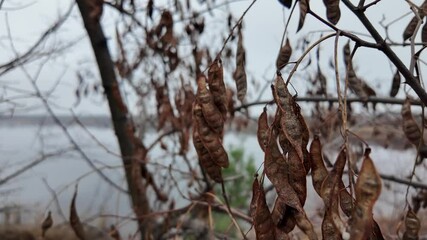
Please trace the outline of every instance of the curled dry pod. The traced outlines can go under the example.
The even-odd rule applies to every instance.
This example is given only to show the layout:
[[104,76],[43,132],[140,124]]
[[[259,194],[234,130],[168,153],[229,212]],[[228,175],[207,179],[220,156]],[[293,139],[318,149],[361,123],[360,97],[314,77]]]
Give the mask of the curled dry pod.
[[395,97],[397,94],[399,90],[401,81],[401,77],[399,72],[397,69],[393,77],[391,90],[390,91],[390,97]]
[[364,88],[364,84],[361,80],[361,79],[357,77],[352,65],[350,65],[347,69],[347,74],[349,87],[356,95],[364,100],[367,100],[368,96]]
[[305,18],[309,8],[309,0],[299,0],[300,15],[299,22],[297,30],[297,32],[303,27],[305,20]]
[[322,154],[322,148],[320,140],[318,135],[315,135],[310,147],[311,164],[312,180],[314,188],[318,195],[321,196],[321,189],[322,183],[328,175],[328,172],[324,164],[324,162]]
[[339,6],[339,0],[323,0],[323,2],[326,8],[327,12],[327,18],[330,22],[334,24],[334,25],[337,24],[340,18],[341,14]]
[[53,220],[51,215],[51,211],[49,211],[47,216],[42,223],[41,227],[42,231],[42,237],[44,237],[47,230],[51,228],[53,224]]
[[271,216],[269,209],[266,202],[264,190],[255,177],[253,185],[253,197],[251,201],[255,203],[252,210],[255,213],[252,213],[254,226],[255,231],[257,240],[268,240],[275,239],[275,233],[274,229],[275,229]]
[[291,149],[288,154],[288,176],[289,182],[291,186],[297,194],[299,198],[299,200],[302,206],[304,206],[306,199],[307,195],[306,182],[306,173],[305,168],[303,164],[303,162],[298,156],[295,150],[296,149]]
[[217,134],[222,135],[224,125],[224,121],[223,117],[221,113],[216,106],[212,95],[210,91],[206,87],[206,78],[204,75],[200,75],[197,80],[198,87],[197,94],[197,99],[201,106],[204,118],[209,127]]
[[193,114],[194,120],[198,129],[198,133],[202,142],[204,147],[209,151],[210,157],[214,160],[216,165],[226,168],[229,165],[228,156],[224,148],[223,147],[218,135],[215,134],[208,125],[203,116],[201,104],[195,103],[193,106]]
[[213,98],[213,100],[218,109],[221,113],[225,122],[226,119],[228,110],[227,109],[227,98],[226,89],[224,81],[223,67],[221,59],[215,59],[214,61],[209,68],[208,73],[208,79],[209,89],[212,94]]
[[427,24],[424,24],[422,30],[421,38],[424,46],[427,45]]
[[239,27],[238,37],[239,35],[238,42],[236,56],[236,69],[234,73],[233,72],[233,77],[236,83],[237,93],[237,97],[242,103],[244,99],[247,91],[247,79],[245,69],[245,54],[246,56],[245,50],[243,46],[243,36],[240,28]]
[[280,3],[287,8],[290,8],[292,4],[292,0],[279,0]]
[[265,151],[266,146],[267,144],[269,132],[268,119],[266,110],[268,110],[264,107],[263,111],[260,116],[258,120],[258,124],[257,135],[258,142],[262,150]]
[[401,113],[402,117],[402,123],[403,131],[410,142],[416,146],[418,146],[421,140],[421,131],[411,112],[411,106],[410,99],[406,98],[402,107]]
[[294,218],[295,216],[296,223],[299,228],[304,232],[309,240],[317,240],[318,238],[316,233],[312,224],[305,213],[305,211],[295,211]]
[[76,186],[72,199],[70,207],[70,224],[74,232],[78,238],[78,239],[82,240],[86,240],[85,235],[82,223],[81,222],[76,209],[76,204],[77,190],[77,186]]
[[322,184],[321,191],[321,196],[324,202],[325,206],[325,214],[324,219],[322,223],[322,234],[324,239],[341,239],[341,234],[344,234],[345,230],[345,226],[339,215],[338,202],[338,197],[342,180],[342,176],[343,172],[346,162],[346,150],[347,149],[343,148],[338,155],[337,159],[332,170],[325,179]]
[[344,62],[346,67],[350,64],[352,64],[351,62],[351,58],[350,45],[348,41],[344,46],[343,49]]
[[273,95],[276,103],[281,111],[280,123],[282,131],[292,146],[297,152],[299,159],[304,160],[302,148],[303,140],[302,138],[303,134],[303,127],[300,120],[298,116],[299,112],[299,108],[291,94],[289,92],[281,76],[277,76],[273,90]]
[[284,198],[277,197],[271,214],[273,222],[278,230],[278,231],[275,232],[283,233],[282,232],[286,234],[291,232],[295,227],[296,225],[295,218],[293,217],[292,208],[288,207],[287,208],[286,202],[282,199]]
[[403,236],[403,240],[418,240],[419,238],[419,233],[421,225],[419,220],[416,214],[412,209],[408,209],[408,211],[405,218],[405,225],[406,229]]
[[292,54],[292,48],[290,44],[289,39],[286,39],[286,42],[284,46],[282,46],[280,52],[276,61],[276,66],[277,70],[281,70],[289,61]]
[[355,186],[356,204],[350,222],[350,234],[352,240],[366,239],[371,234],[373,221],[372,216],[372,210],[374,205],[380,194],[381,190],[381,179],[378,174],[375,167],[373,162],[369,155],[370,149],[368,148],[365,152],[364,158],[358,178]]
[[418,23],[418,19],[415,15],[408,24],[403,33],[403,41],[407,40],[408,39],[414,34],[416,27]]
[[195,147],[199,160],[200,165],[210,178],[216,182],[220,183],[222,182],[221,167],[216,164],[215,163],[211,157],[208,151],[204,146],[199,135],[197,123],[193,124],[193,143]]

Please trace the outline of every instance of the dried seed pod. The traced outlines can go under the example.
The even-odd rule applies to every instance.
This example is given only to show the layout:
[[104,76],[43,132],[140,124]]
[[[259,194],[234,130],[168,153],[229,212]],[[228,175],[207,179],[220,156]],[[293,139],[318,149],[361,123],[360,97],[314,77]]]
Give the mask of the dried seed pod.
[[352,65],[351,65],[347,67],[347,75],[349,87],[356,95],[366,101],[367,100],[369,95],[367,93],[365,88],[363,87],[366,85],[361,79],[357,77]]
[[195,147],[199,160],[199,162],[204,171],[207,173],[210,178],[216,182],[220,183],[223,181],[221,171],[221,167],[217,165],[213,159],[211,157],[208,150],[205,148],[199,135],[197,123],[196,122],[193,126],[193,143]]
[[226,168],[229,165],[228,156],[226,152],[223,147],[219,137],[214,133],[208,125],[203,116],[201,104],[195,103],[193,106],[193,114],[194,120],[198,128],[198,132],[204,146],[208,151],[212,160],[214,160],[216,165]]
[[280,3],[287,8],[290,8],[292,4],[292,0],[279,0]]
[[373,162],[369,155],[371,149],[366,149],[364,159],[361,168],[355,187],[356,203],[350,222],[350,231],[352,240],[366,239],[370,235],[372,228],[373,223],[372,214],[372,210],[374,205],[380,194],[381,190],[381,179],[378,174],[376,170]]
[[77,237],[81,240],[86,240],[85,235],[82,223],[81,222],[76,209],[76,204],[77,190],[77,186],[76,186],[72,199],[70,207],[70,224],[73,230]]
[[53,220],[51,215],[51,211],[49,211],[47,216],[44,221],[43,221],[41,226],[42,232],[42,237],[44,237],[47,230],[52,227],[53,223]]
[[415,15],[408,24],[403,33],[403,41],[405,41],[411,37],[412,37],[415,31],[416,27],[418,23],[418,19]]
[[254,208],[253,219],[256,236],[256,240],[268,240],[275,239],[275,231],[271,231],[275,228],[272,220],[271,215],[266,202],[264,190],[262,186],[258,183],[258,179],[255,177],[253,185],[253,200],[251,201],[255,202]]
[[401,114],[402,116],[402,123],[403,131],[410,142],[416,146],[418,146],[421,140],[421,131],[411,112],[411,106],[410,99],[406,98],[404,103],[402,106]]
[[302,207],[303,206],[304,206],[306,199],[307,194],[306,185],[306,173],[305,168],[303,164],[303,162],[298,156],[296,151],[293,148],[289,151],[288,156],[288,179],[289,183],[297,194]]
[[238,41],[236,56],[236,69],[234,73],[233,72],[233,77],[236,83],[237,93],[237,97],[242,103],[244,99],[247,91],[247,79],[245,69],[245,50],[243,46],[243,36],[241,30],[241,28],[239,28],[238,35],[239,36]]
[[283,198],[277,197],[271,214],[273,222],[279,231],[276,231],[280,233],[282,232],[286,234],[291,232],[295,227],[296,223],[295,219],[293,215],[293,209],[289,207],[287,207],[286,203]]
[[280,52],[276,61],[276,66],[277,70],[281,70],[289,61],[292,54],[292,48],[290,44],[288,37],[284,46],[282,46]]
[[419,220],[415,212],[410,208],[409,208],[406,215],[405,220],[405,225],[406,229],[403,236],[403,240],[418,240],[419,238],[419,233],[421,225]]
[[421,38],[423,43],[423,45],[427,45],[427,24],[424,24],[422,30]]
[[302,138],[304,130],[298,115],[299,114],[299,108],[291,94],[289,92],[281,76],[277,76],[273,90],[273,95],[276,103],[281,111],[280,123],[282,131],[292,146],[297,152],[299,158],[302,160],[304,159],[302,148],[303,148],[303,140]]
[[227,108],[227,100],[226,89],[224,81],[223,67],[221,59],[215,59],[214,61],[209,68],[208,73],[208,79],[209,89],[212,94],[213,98],[213,100],[218,109],[221,113],[224,121],[226,120],[228,111]]
[[297,32],[303,27],[305,20],[305,18],[309,8],[309,0],[301,0],[299,1],[300,15],[299,22],[297,30]]
[[206,78],[204,75],[200,75],[197,80],[198,87],[197,94],[197,99],[201,106],[204,118],[209,127],[217,134],[222,135],[223,132],[224,122],[223,116],[216,106],[212,95],[210,91],[206,87]]
[[264,152],[267,144],[269,132],[268,120],[267,113],[267,109],[264,107],[263,111],[260,116],[258,120],[258,125],[257,134],[258,142],[261,147],[261,148]]
[[[345,234],[345,226],[339,215],[338,202],[338,197],[342,180],[342,176],[343,172],[346,162],[346,150],[347,149],[343,148],[338,155],[337,159],[332,170],[325,179],[322,184],[321,191],[321,196],[324,202],[325,206],[325,215],[324,220],[322,223],[322,234],[324,239],[337,239],[341,238],[341,234]],[[331,233],[331,223],[335,229],[335,233]]]
[[318,195],[321,196],[321,189],[322,183],[328,175],[328,172],[324,164],[323,156],[322,155],[322,146],[318,135],[315,135],[310,147],[311,164],[312,172],[312,180],[314,188]]
[[305,213],[305,211],[295,211],[295,214],[294,214],[297,226],[304,232],[309,240],[317,240],[318,238],[316,233],[312,224],[308,218]]
[[334,25],[337,24],[340,18],[341,14],[339,6],[339,0],[323,0],[323,2],[326,8],[327,12],[327,18],[330,22],[334,24]]
[[391,90],[390,91],[390,97],[395,97],[397,94],[399,90],[401,81],[401,77],[399,72],[397,69],[393,77]]

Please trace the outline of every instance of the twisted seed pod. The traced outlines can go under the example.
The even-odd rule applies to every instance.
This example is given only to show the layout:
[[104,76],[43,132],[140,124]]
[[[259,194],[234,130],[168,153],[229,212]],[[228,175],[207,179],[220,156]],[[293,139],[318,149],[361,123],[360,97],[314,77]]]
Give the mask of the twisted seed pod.
[[238,42],[236,56],[236,69],[234,73],[233,72],[233,77],[236,83],[237,93],[237,97],[242,103],[244,99],[247,91],[247,79],[245,69],[245,50],[243,46],[243,36],[240,28],[239,27],[238,37],[239,35]]
[[368,238],[371,232],[373,223],[372,214],[372,210],[374,205],[380,194],[381,190],[381,179],[378,174],[376,170],[373,162],[369,155],[370,149],[365,150],[365,154],[361,169],[356,184],[355,189],[356,199],[357,201],[351,218],[350,225],[351,240],[360,240]]
[[403,131],[410,142],[416,146],[418,146],[421,140],[421,131],[411,112],[411,106],[410,99],[406,98],[402,107],[401,113],[402,117],[402,123]]
[[316,233],[312,224],[306,215],[304,211],[295,211],[295,214],[294,214],[297,226],[305,233],[309,240],[317,240],[318,238]]
[[280,3],[287,8],[290,8],[292,4],[292,0],[279,0]]
[[415,15],[408,24],[405,29],[403,33],[403,41],[405,41],[411,37],[412,37],[415,31],[416,27],[418,23],[418,19]]
[[397,69],[393,77],[391,90],[390,91],[390,97],[395,97],[397,94],[399,90],[401,81],[401,77],[399,72]]
[[223,131],[224,124],[224,120],[221,113],[216,106],[212,95],[210,91],[206,87],[206,77],[203,75],[199,75],[197,82],[198,86],[197,95],[197,99],[201,106],[204,118],[209,127],[217,134],[222,135]]
[[76,208],[77,188],[76,186],[72,199],[70,207],[70,224],[73,230],[77,237],[81,240],[85,240],[85,234],[84,229],[77,212]]
[[258,183],[258,179],[255,178],[253,184],[253,200],[251,201],[255,202],[254,206],[252,210],[254,211],[253,215],[253,219],[256,236],[256,240],[270,240],[275,239],[275,231],[271,230],[275,228],[272,220],[271,215],[266,202],[264,190],[260,184]]
[[214,160],[216,165],[226,168],[229,165],[228,156],[226,152],[223,147],[218,135],[215,134],[208,125],[204,118],[202,111],[202,107],[201,104],[195,103],[193,106],[193,116],[195,120],[197,126],[199,135],[204,147],[209,151],[210,157]]
[[427,24],[424,24],[422,28],[422,32],[421,37],[423,44],[423,45],[427,45]]
[[310,151],[312,172],[312,180],[314,188],[318,195],[321,196],[321,189],[322,183],[328,175],[328,172],[324,164],[324,162],[322,154],[322,146],[318,135],[315,135],[310,147]]
[[299,108],[291,94],[289,92],[281,76],[277,76],[273,90],[274,100],[275,98],[276,103],[281,111],[280,123],[282,131],[292,146],[297,152],[299,158],[302,160],[304,159],[302,148],[303,142],[302,135],[303,137],[303,127],[300,120],[298,116],[299,112]]
[[419,233],[421,225],[419,220],[416,214],[412,209],[408,209],[407,214],[405,218],[405,225],[406,229],[403,236],[403,240],[418,240],[419,238]]
[[201,140],[198,130],[197,121],[193,126],[193,143],[195,147],[199,160],[200,164],[203,169],[208,175],[210,178],[216,182],[220,183],[222,182],[221,167],[215,164],[214,160],[211,157],[208,151],[204,146]]
[[282,46],[280,52],[276,61],[276,68],[277,70],[281,70],[289,61],[292,54],[292,48],[290,44],[288,37],[284,46]]
[[323,0],[323,2],[326,8],[327,12],[327,18],[330,22],[334,24],[334,25],[337,24],[340,18],[341,14],[339,6],[339,0]]
[[258,120],[258,124],[257,135],[258,142],[261,147],[261,148],[264,152],[267,144],[269,132],[269,128],[268,123],[266,108],[264,107],[263,111],[260,116]]
[[307,194],[306,183],[306,172],[304,167],[303,162],[298,156],[295,150],[291,149],[288,154],[288,175],[289,183],[293,189],[294,189],[298,196],[300,202],[302,206],[304,206],[306,199]]
[[303,27],[305,20],[305,18],[309,8],[309,0],[301,0],[299,1],[300,15],[299,22],[297,30],[297,32]]
[[211,65],[209,68],[208,73],[208,80],[209,88],[212,94],[214,102],[216,106],[221,113],[224,121],[226,120],[228,111],[227,108],[227,100],[226,89],[224,81],[223,67],[221,59],[215,59],[215,60]]
[[292,208],[288,207],[287,207],[286,203],[283,198],[277,197],[271,214],[273,222],[279,231],[276,232],[282,233],[282,232],[286,234],[291,232],[295,227],[296,223],[295,219],[293,215]]

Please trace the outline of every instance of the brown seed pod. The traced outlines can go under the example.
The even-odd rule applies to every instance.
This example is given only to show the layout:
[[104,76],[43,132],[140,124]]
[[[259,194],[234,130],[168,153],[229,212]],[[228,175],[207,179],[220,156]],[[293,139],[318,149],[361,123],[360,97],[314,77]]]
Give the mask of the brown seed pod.
[[206,87],[206,78],[204,75],[200,75],[197,80],[198,87],[197,94],[197,99],[201,106],[204,118],[209,127],[217,134],[222,136],[224,124],[224,120],[222,115],[216,106],[212,95],[210,91]]
[[402,107],[401,113],[402,117],[402,123],[403,131],[410,142],[416,146],[418,146],[421,140],[421,131],[411,112],[411,106],[410,99],[406,98]]
[[390,97],[395,97],[397,94],[399,90],[401,81],[401,77],[399,72],[397,69],[393,77],[391,90],[390,91]]
[[308,218],[305,212],[306,211],[295,211],[294,218],[295,216],[296,223],[299,228],[304,232],[309,240],[317,240],[318,238],[316,233],[312,224]]
[[81,222],[76,209],[76,204],[77,190],[77,186],[76,186],[72,199],[70,207],[70,224],[73,230],[77,237],[81,240],[86,240],[85,235],[82,223]]
[[42,231],[42,237],[44,237],[47,230],[51,228],[53,224],[52,216],[51,215],[51,211],[49,211],[47,216],[42,223],[41,227]]
[[403,236],[403,240],[418,240],[419,238],[419,233],[421,225],[419,220],[415,212],[410,208],[409,208],[406,215],[405,220],[405,225],[406,229]]
[[236,56],[236,69],[234,73],[233,72],[233,77],[236,83],[237,93],[237,97],[242,103],[244,99],[247,91],[247,79],[245,69],[245,50],[243,46],[243,36],[241,30],[241,28],[239,28],[238,35],[239,36],[238,41]]
[[334,24],[334,25],[337,24],[340,18],[341,14],[339,6],[339,0],[323,0],[323,2],[326,8],[327,12],[327,18],[330,22]]
[[215,59],[213,63],[210,66],[208,72],[208,79],[209,89],[212,94],[214,103],[223,116],[223,120],[225,121],[227,117],[227,100],[226,89],[224,81],[223,67],[221,59]]
[[198,128],[198,132],[204,146],[208,151],[212,160],[214,160],[216,165],[226,168],[229,165],[228,156],[221,143],[219,136],[214,133],[208,125],[203,116],[201,104],[195,103],[193,106],[193,113],[194,121],[196,121],[196,125]]
[[381,190],[381,179],[378,174],[376,170],[373,162],[369,155],[371,149],[366,149],[364,159],[361,168],[355,187],[356,203],[350,222],[350,227],[351,239],[357,240],[362,239],[366,239],[370,235],[372,228],[373,223],[372,214],[372,210],[374,205],[380,194]]
[[[325,213],[324,220],[322,223],[322,234],[324,239],[341,239],[341,234],[345,232],[345,226],[339,215],[338,202],[338,197],[340,189],[340,183],[342,183],[342,176],[343,172],[346,162],[346,150],[347,149],[343,148],[338,155],[337,159],[332,170],[325,179],[322,184],[321,191],[321,196],[324,202],[325,206]],[[331,232],[331,227],[335,229],[335,233]],[[331,225],[332,222],[333,227]]]
[[412,37],[415,31],[416,27],[418,23],[418,19],[415,15],[408,24],[403,33],[403,41],[405,41],[411,37]]
[[287,8],[290,8],[292,4],[292,0],[279,0],[280,3]]
[[427,24],[424,24],[422,28],[422,32],[421,37],[423,44],[423,45],[427,45]]
[[302,138],[304,130],[298,115],[299,114],[299,108],[291,94],[289,92],[281,76],[277,76],[273,90],[273,95],[276,103],[281,111],[280,123],[282,131],[292,146],[297,152],[298,156],[301,160],[304,159],[302,148],[303,142]]
[[302,206],[304,206],[306,199],[307,194],[306,183],[306,173],[305,168],[303,164],[303,162],[298,156],[296,151],[293,148],[289,151],[288,156],[288,178],[289,183],[294,190],[297,194],[300,202]]
[[296,222],[294,217],[292,208],[288,207],[287,208],[286,202],[282,199],[284,198],[277,197],[271,214],[273,222],[277,228],[279,233],[282,232],[286,234],[291,232],[295,227],[296,226]]
[[269,209],[266,202],[264,190],[262,186],[258,183],[258,179],[255,177],[253,185],[253,202],[255,202],[252,210],[254,211],[253,216],[253,222],[257,240],[268,240],[275,239],[275,235],[274,226]]
[[309,0],[301,0],[299,1],[300,15],[299,22],[297,30],[297,32],[303,27],[305,20],[305,18],[309,8]]
[[280,52],[276,61],[276,66],[277,70],[281,70],[289,61],[292,54],[292,48],[290,44],[288,37],[284,46],[282,46]]
[[310,147],[311,164],[312,180],[314,188],[318,195],[321,196],[321,189],[322,183],[327,176],[328,176],[328,172],[324,164],[324,162],[322,154],[322,146],[318,135],[315,135]]
[[268,120],[267,113],[267,109],[264,107],[263,111],[260,116],[258,120],[258,125],[257,134],[258,142],[261,147],[261,148],[264,152],[267,144],[269,132]]
[[223,181],[221,171],[221,167],[217,165],[213,159],[211,157],[208,151],[204,146],[199,135],[197,123],[196,122],[193,126],[193,143],[195,147],[199,160],[199,162],[204,171],[207,173],[210,178],[216,182],[220,183]]

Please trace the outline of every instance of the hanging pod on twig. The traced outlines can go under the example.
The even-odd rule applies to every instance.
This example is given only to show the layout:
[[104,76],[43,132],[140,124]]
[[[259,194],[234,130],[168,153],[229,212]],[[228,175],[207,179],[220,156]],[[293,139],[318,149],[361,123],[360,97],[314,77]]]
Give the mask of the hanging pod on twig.
[[327,19],[332,23],[335,25],[336,24],[337,24],[340,18],[341,14],[339,4],[340,1],[338,0],[323,0],[323,2],[326,8]]
[[400,74],[398,70],[397,69],[393,77],[392,82],[392,86],[390,92],[390,97],[395,97],[397,94],[399,90],[401,82],[401,78]]
[[302,29],[303,26],[305,21],[306,15],[308,11],[309,7],[309,0],[299,0],[300,15],[299,22],[297,30],[297,32]]
[[292,48],[290,44],[289,39],[287,38],[284,46],[282,46],[280,52],[276,61],[276,69],[280,71],[280,70],[284,68],[289,61],[292,54]]
[[245,56],[246,54],[243,45],[243,37],[241,29],[239,26],[238,31],[238,42],[236,56],[236,69],[234,73],[233,72],[233,77],[236,83],[237,93],[237,97],[242,103],[244,99],[247,91],[247,78],[245,70],[245,61],[246,63]]
[[198,87],[197,94],[197,99],[201,106],[201,109],[205,120],[209,127],[217,134],[221,136],[223,132],[224,122],[223,116],[216,106],[212,95],[209,89],[207,89],[206,81],[206,77],[204,75],[200,75],[197,80]]
[[209,89],[212,94],[213,98],[213,100],[216,106],[221,113],[224,121],[226,120],[228,111],[227,108],[227,98],[226,89],[224,81],[224,78],[223,67],[221,59],[215,59],[213,63],[210,66],[208,72],[208,79]]
[[275,233],[274,229],[275,229],[271,216],[269,209],[266,202],[265,193],[263,187],[259,183],[257,178],[255,178],[253,184],[253,195],[251,203],[251,213],[252,217],[257,240],[272,240],[276,239]]
[[411,106],[410,99],[406,98],[402,107],[401,113],[402,117],[402,123],[403,131],[408,140],[417,147],[420,143],[421,139],[421,131],[411,112]]
[[406,215],[405,220],[405,227],[406,227],[405,231],[403,235],[403,240],[418,240],[419,238],[419,233],[421,226],[420,221],[417,216],[415,212],[410,208],[409,208]]

